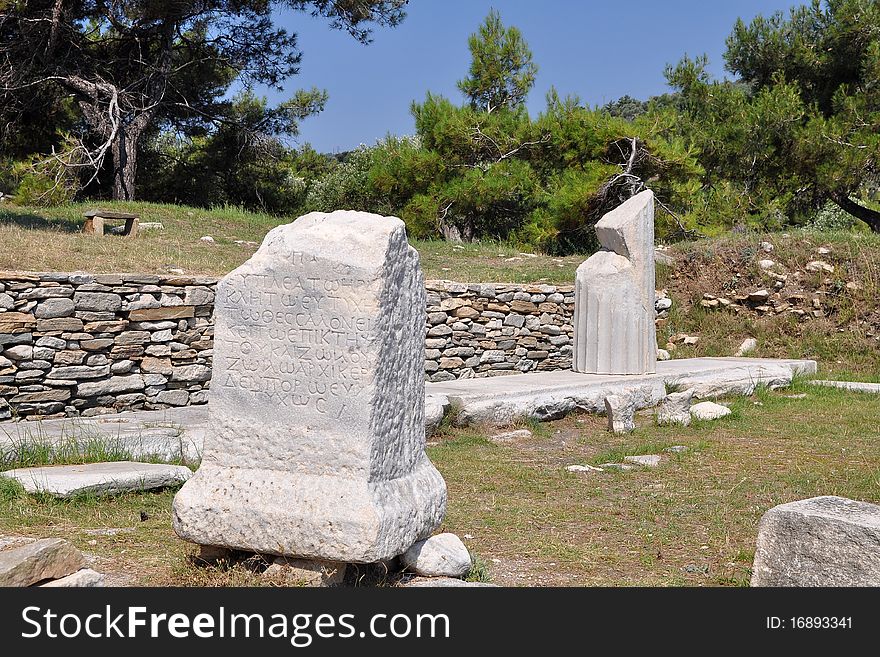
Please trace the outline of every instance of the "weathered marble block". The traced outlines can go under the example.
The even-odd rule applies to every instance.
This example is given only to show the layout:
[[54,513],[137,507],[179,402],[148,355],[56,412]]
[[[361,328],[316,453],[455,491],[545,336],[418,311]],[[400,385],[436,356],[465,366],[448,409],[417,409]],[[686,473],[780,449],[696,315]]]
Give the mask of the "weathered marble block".
[[373,562],[402,554],[415,542],[430,535],[444,517],[446,484],[425,454],[424,339],[425,290],[416,251],[408,245],[402,220],[359,212],[338,211],[329,214],[312,213],[270,231],[255,256],[219,282],[216,299],[214,360],[209,425],[201,467],[174,498],[173,526],[180,536],[195,543],[286,556],[341,562]]
[[643,374],[656,372],[657,352],[654,303],[655,295],[654,234],[654,209],[653,192],[646,190],[631,198],[604,216],[596,225],[597,236],[603,248],[580,265],[576,270],[573,355],[572,369],[577,372],[603,374]]

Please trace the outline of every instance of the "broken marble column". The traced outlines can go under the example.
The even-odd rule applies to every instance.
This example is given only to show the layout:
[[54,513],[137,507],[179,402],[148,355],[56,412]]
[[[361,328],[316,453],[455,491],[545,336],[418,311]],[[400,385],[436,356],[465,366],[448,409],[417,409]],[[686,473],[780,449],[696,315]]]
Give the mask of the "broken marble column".
[[373,562],[397,556],[433,532],[445,515],[446,483],[425,454],[424,327],[425,290],[417,252],[408,244],[402,220],[359,212],[338,211],[329,214],[312,213],[270,231],[254,256],[219,282],[216,300],[214,362],[208,426],[201,467],[174,498],[173,525],[180,537],[198,544],[330,562]]
[[604,216],[596,225],[596,233],[602,248],[579,266],[576,272],[574,322],[573,370],[582,373],[607,374],[640,374],[655,373],[657,354],[655,325],[654,207],[653,192],[646,190],[631,198]]

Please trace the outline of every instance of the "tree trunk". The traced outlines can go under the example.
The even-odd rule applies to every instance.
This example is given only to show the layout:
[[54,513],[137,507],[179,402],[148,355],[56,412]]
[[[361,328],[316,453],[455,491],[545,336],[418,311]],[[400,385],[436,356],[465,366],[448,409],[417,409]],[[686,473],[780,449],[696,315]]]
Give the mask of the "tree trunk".
[[114,141],[112,147],[114,181],[113,188],[113,200],[132,201],[135,197],[135,181],[137,158],[137,147],[140,134],[130,128],[126,129],[121,128]]
[[838,193],[831,196],[831,200],[847,213],[863,221],[870,227],[873,232],[880,232],[880,212],[861,205],[851,200],[847,193]]

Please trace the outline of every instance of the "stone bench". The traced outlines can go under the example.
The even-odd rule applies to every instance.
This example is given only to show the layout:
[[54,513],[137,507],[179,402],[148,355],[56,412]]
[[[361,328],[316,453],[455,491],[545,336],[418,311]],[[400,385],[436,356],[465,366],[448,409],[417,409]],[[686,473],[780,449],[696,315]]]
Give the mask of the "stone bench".
[[106,220],[125,220],[125,225],[122,235],[134,238],[138,233],[139,216],[134,214],[99,210],[91,210],[84,213],[85,221],[83,227],[83,234],[92,234],[103,237]]

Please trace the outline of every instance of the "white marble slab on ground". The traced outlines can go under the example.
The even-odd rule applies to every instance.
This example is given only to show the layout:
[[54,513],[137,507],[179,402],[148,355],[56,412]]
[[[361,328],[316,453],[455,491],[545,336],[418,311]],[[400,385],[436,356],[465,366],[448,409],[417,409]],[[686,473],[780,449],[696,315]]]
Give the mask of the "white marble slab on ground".
[[529,417],[542,421],[560,418],[575,410],[597,413],[604,413],[604,399],[611,395],[632,395],[638,408],[652,407],[665,397],[667,384],[681,390],[692,389],[696,398],[751,394],[759,384],[774,388],[789,386],[795,374],[811,374],[816,372],[816,361],[804,360],[742,358],[694,358],[658,362],[656,374],[634,375],[609,375],[587,374],[570,371],[543,372],[488,378],[477,378],[425,384],[428,395],[445,395],[458,412],[458,423],[487,422],[499,425],[507,424],[518,418]]
[[808,382],[809,384],[827,387],[833,387],[858,392],[880,394],[880,383],[853,382],[845,381],[823,380],[812,380]]
[[0,465],[25,445],[39,445],[63,454],[84,453],[98,446],[105,452],[115,451],[133,460],[177,461],[195,464],[200,460],[207,421],[207,405],[198,405],[153,411],[135,411],[84,418],[79,417],[11,422],[0,422]]
[[133,491],[150,490],[183,484],[192,476],[192,470],[183,466],[123,461],[119,462],[99,463],[79,465],[64,465],[23,468],[0,472],[0,476],[18,481],[28,493],[44,493],[57,497],[65,498],[80,494],[110,495]]

